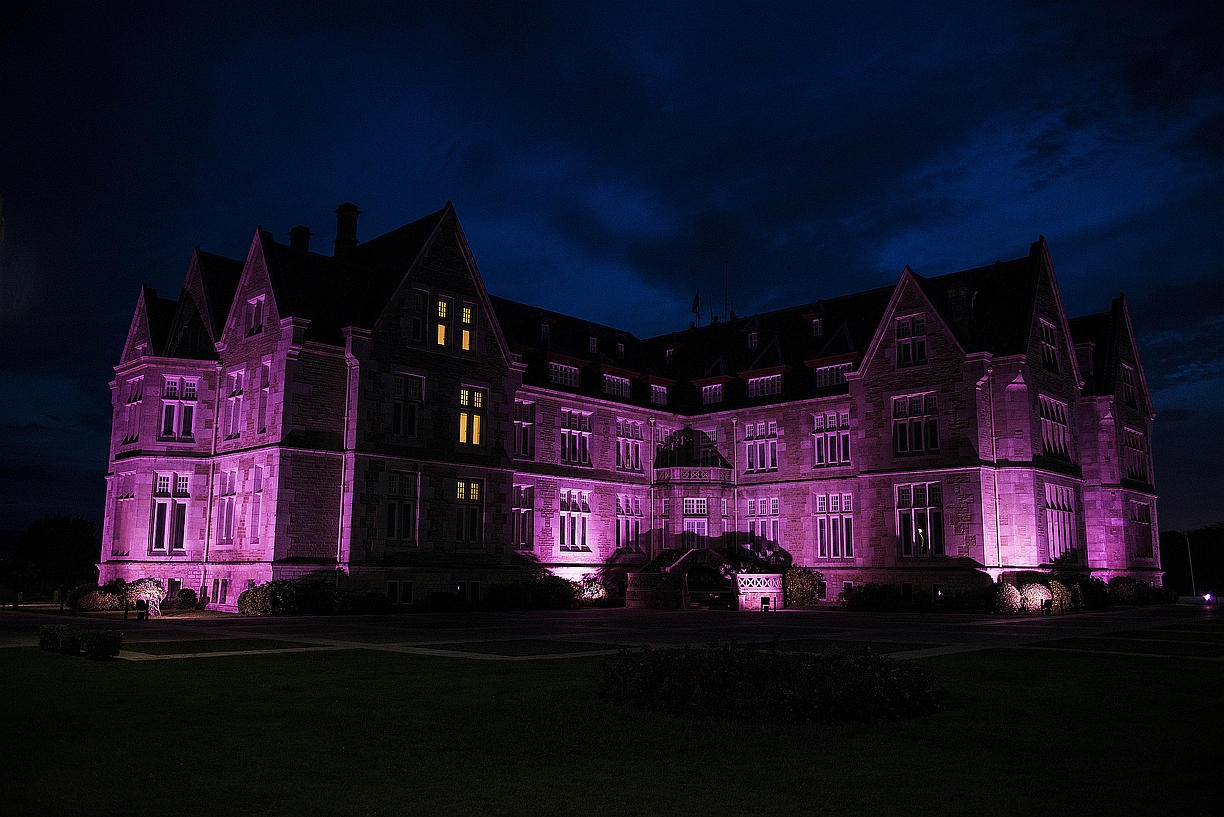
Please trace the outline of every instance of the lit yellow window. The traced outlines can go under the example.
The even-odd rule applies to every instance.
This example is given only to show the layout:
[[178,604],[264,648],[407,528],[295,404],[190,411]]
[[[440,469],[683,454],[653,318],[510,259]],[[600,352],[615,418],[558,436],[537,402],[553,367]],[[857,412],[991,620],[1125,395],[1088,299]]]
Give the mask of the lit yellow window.
[[437,344],[440,346],[447,346],[447,325],[439,323],[437,326]]
[[473,406],[476,408],[483,408],[483,393],[479,391],[475,391],[472,396],[473,398]]
[[460,412],[459,435],[459,443],[468,443],[468,425],[470,415],[466,412]]
[[467,406],[471,404],[471,390],[467,389],[460,389],[460,404],[463,406]]
[[475,482],[471,482],[469,486],[469,497],[471,501],[479,501],[479,483]]
[[465,328],[461,330],[461,349],[464,351],[471,351],[471,330]]
[[472,307],[464,306],[462,310],[462,323],[466,325],[472,325],[473,312]]
[[457,484],[457,500],[466,500],[466,483],[460,480]]
[[472,445],[481,445],[481,423],[482,417],[478,414],[474,414],[472,417]]
[[437,304],[437,314],[439,318],[447,318],[449,313],[449,305],[447,301],[440,299]]

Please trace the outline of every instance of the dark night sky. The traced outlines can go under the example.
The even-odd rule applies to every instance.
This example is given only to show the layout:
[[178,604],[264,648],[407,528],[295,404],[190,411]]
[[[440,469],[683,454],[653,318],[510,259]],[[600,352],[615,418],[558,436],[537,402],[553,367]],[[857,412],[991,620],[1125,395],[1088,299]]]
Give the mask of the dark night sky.
[[110,415],[108,388],[141,283],[176,299],[193,246],[241,259],[258,224],[279,236],[303,222],[329,247],[338,202],[361,206],[359,237],[365,240],[454,202],[490,291],[650,336],[687,325],[694,289],[721,297],[724,267],[729,264],[733,305],[740,315],[895,282],[904,264],[931,276],[1023,255],[1037,235],[1046,235],[1070,314],[1104,311],[1117,293],[1126,292],[1158,413],[1154,445],[1162,529],[1196,527],[1224,516],[1224,3],[879,5],[613,4],[600,8],[570,3],[366,4],[8,4],[0,18],[0,184],[7,234],[0,246],[0,528],[20,528],[49,510],[101,519]]

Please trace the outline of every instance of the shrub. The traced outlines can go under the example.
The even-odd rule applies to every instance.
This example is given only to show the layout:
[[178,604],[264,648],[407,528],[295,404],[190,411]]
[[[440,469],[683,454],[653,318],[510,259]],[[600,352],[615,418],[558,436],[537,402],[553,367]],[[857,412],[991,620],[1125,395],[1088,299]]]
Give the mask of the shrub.
[[158,580],[150,578],[142,578],[126,585],[126,596],[129,602],[134,605],[136,601],[143,600],[147,602],[150,616],[160,616],[160,602],[166,597],[166,590]]
[[90,659],[101,660],[117,656],[121,649],[123,638],[123,633],[119,631],[101,630],[92,630],[84,633],[81,640],[85,657]]
[[1153,587],[1147,583],[1128,577],[1116,576],[1109,581],[1108,589],[1113,600],[1120,604],[1129,605],[1171,604],[1176,602],[1176,593],[1163,587]]
[[839,597],[844,608],[851,611],[870,612],[892,612],[900,609],[901,601],[901,589],[899,585],[876,583],[867,583],[860,585],[855,585],[843,590]]
[[551,575],[533,579],[519,580],[491,585],[485,597],[484,608],[494,610],[514,610],[543,609],[547,610],[570,609],[576,606],[579,590],[576,584],[558,576]]
[[75,609],[79,612],[91,612],[122,609],[124,599],[118,595],[111,594],[100,588],[93,588],[92,590],[79,598],[75,602]]
[[1072,578],[1073,584],[1071,585],[1073,605],[1078,605],[1076,609],[1097,610],[1109,609],[1112,605],[1113,600],[1108,587],[1102,580],[1094,577],[1077,576]]
[[949,593],[944,595],[937,609],[941,609],[945,612],[960,613],[971,613],[994,612],[996,604],[996,586],[992,584],[987,584],[957,593]]
[[239,596],[237,603],[238,612],[242,615],[251,616],[264,616],[273,614],[271,591],[269,584],[260,584],[243,591]]
[[608,594],[602,582],[597,574],[585,574],[577,584],[576,591],[576,598],[580,603],[593,605],[606,600]]
[[914,662],[897,662],[865,649],[850,651],[835,649],[820,654],[756,650],[752,645],[725,644],[703,648],[622,650],[606,661],[599,696],[603,700],[681,717],[773,722],[862,721],[877,718],[894,720],[938,711],[942,692],[923,668]]
[[1050,581],[1049,587],[1053,604],[1053,610],[1060,612],[1065,612],[1072,609],[1072,596],[1068,587],[1059,580],[1055,579]]
[[1040,612],[1045,601],[1053,598],[1051,590],[1042,584],[1031,583],[1022,586],[1019,591],[1019,603],[1021,612]]
[[75,655],[79,653],[82,641],[82,631],[79,627],[72,625],[49,624],[41,626],[39,632],[39,646],[44,649],[69,655]]
[[1021,606],[1021,598],[1020,593],[1015,586],[1001,582],[993,586],[995,595],[993,608],[994,612],[1005,613],[1015,613],[1019,611]]
[[91,584],[83,584],[69,590],[66,597],[66,605],[74,611],[78,609],[77,605],[81,598],[97,589]]
[[785,572],[784,581],[784,588],[786,604],[791,607],[813,606],[819,602],[819,587],[823,580],[822,574],[809,568],[793,568]]
[[102,585],[100,589],[105,593],[118,596],[122,599],[126,595],[127,583],[123,578],[115,578]]
[[179,610],[190,610],[195,608],[198,602],[197,595],[194,589],[188,588],[184,588],[177,593],[174,600],[174,609]]

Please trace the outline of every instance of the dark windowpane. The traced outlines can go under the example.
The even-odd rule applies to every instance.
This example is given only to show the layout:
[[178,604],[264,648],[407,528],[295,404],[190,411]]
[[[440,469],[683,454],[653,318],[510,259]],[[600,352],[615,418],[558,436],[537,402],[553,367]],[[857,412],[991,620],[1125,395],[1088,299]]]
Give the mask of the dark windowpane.
[[905,511],[898,513],[899,519],[899,533],[901,540],[901,549],[903,557],[913,555],[913,532],[910,512]]
[[942,511],[935,509],[931,509],[929,519],[931,552],[935,555],[944,555],[944,535],[942,517]]
[[923,450],[923,422],[921,418],[910,420],[911,451],[915,452],[919,452]]
[[914,516],[915,540],[917,539],[918,553],[925,556],[929,548],[929,530],[927,524],[927,513],[925,509],[914,509]]
[[936,417],[928,417],[926,420],[926,446],[928,450],[939,450],[938,421]]

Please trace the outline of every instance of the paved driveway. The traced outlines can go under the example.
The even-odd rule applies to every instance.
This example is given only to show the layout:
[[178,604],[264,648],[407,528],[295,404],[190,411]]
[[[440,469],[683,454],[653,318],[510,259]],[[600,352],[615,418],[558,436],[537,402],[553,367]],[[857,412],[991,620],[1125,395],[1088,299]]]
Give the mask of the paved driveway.
[[[749,642],[808,639],[869,641],[914,644],[914,649],[893,653],[899,657],[919,657],[995,647],[1033,646],[1052,641],[1089,646],[1095,651],[1133,652],[1128,642],[1147,641],[1141,652],[1161,655],[1160,641],[1218,643],[1224,642],[1224,610],[1201,607],[1153,607],[1059,616],[999,617],[975,615],[850,613],[839,610],[760,612],[697,611],[684,612],[613,609],[503,613],[450,613],[367,616],[245,618],[234,616],[192,619],[169,616],[145,622],[79,616],[65,617],[22,611],[0,610],[0,646],[33,645],[41,623],[70,622],[88,628],[123,629],[126,643],[220,639],[268,639],[343,648],[356,647],[408,652],[433,652],[432,647],[474,642],[525,640],[561,640],[602,644],[701,645],[717,639]],[[1219,656],[1205,653],[1207,660],[1221,660]],[[1133,636],[1139,629],[1155,632]],[[1169,654],[1186,655],[1170,647]]]

